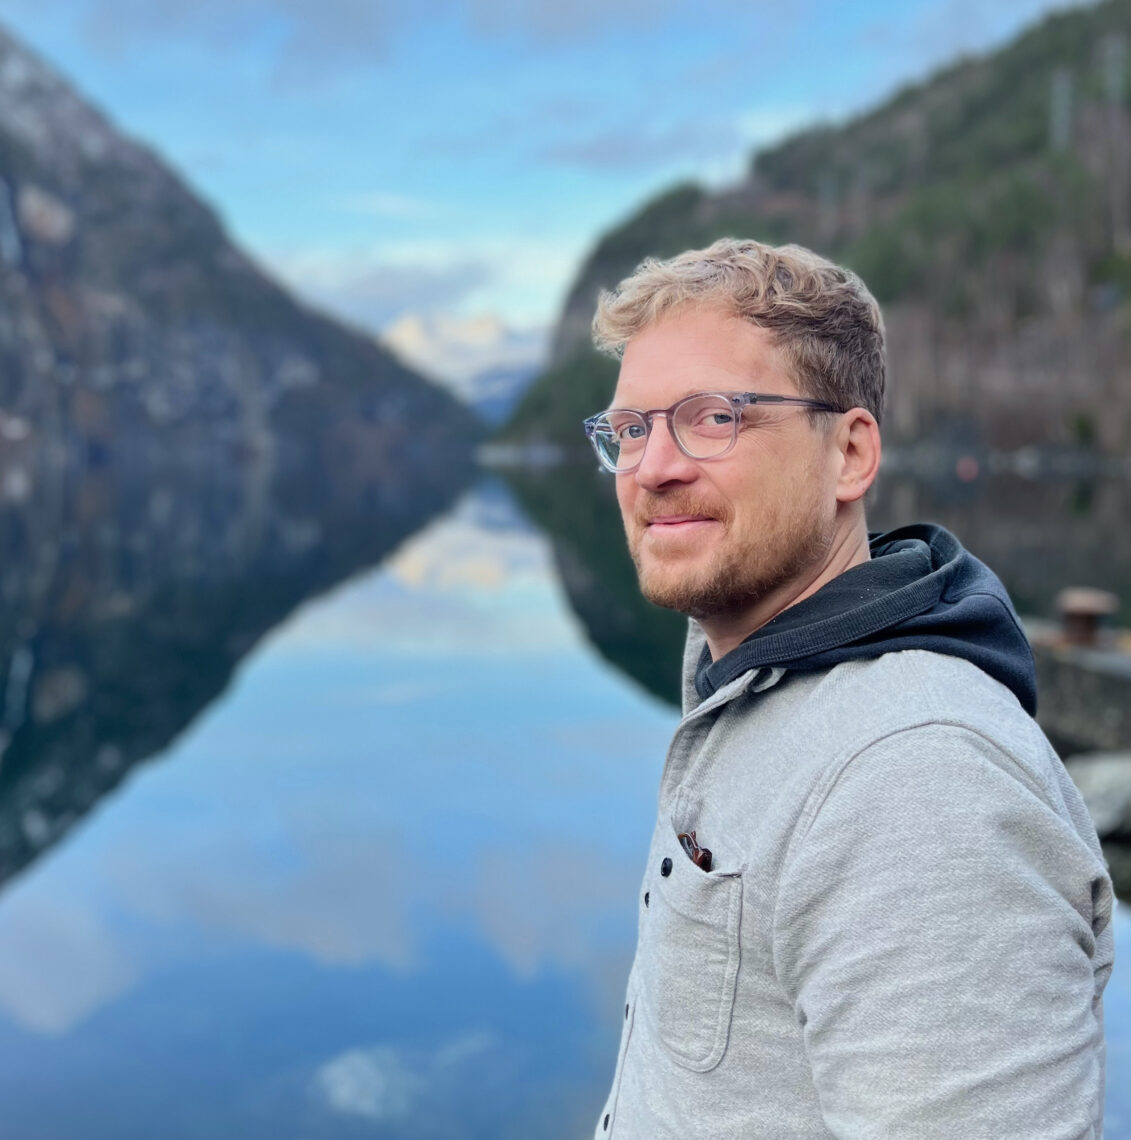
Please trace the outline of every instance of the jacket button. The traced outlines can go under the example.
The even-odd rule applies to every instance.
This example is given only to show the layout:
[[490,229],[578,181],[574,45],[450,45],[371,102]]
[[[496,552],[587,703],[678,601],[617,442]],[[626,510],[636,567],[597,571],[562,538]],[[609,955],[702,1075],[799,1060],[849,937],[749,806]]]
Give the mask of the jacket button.
[[672,870],[672,861],[669,857],[665,857],[662,862],[660,870],[663,877],[668,877]]
[[650,892],[646,891],[644,895],[644,904],[647,908],[649,906]]
[[609,1125],[610,1119],[610,1114],[606,1113],[603,1122],[602,1128],[607,1131]]

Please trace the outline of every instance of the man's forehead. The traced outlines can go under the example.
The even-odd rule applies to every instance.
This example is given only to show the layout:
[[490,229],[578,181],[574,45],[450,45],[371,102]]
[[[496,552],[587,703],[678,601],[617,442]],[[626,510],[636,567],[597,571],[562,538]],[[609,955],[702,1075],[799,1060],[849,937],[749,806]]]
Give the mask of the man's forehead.
[[703,390],[732,391],[751,390],[781,394],[797,394],[787,364],[770,331],[718,309],[683,309],[664,317],[631,338],[625,348],[613,404],[639,407],[644,400],[652,407],[665,406],[690,393]]

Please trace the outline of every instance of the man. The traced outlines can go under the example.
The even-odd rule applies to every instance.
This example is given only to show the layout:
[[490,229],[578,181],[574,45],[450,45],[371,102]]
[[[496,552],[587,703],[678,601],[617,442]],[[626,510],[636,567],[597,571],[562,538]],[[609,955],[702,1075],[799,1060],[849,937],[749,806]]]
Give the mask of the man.
[[645,596],[692,617],[685,661],[683,713],[662,775],[657,822],[639,900],[639,935],[613,1086],[595,1129],[600,1138],[923,1138],[1047,1140],[1101,1137],[1104,1083],[1102,992],[1112,967],[1111,883],[1084,803],[1033,719],[1035,687],[1032,655],[1002,584],[940,526],[911,526],[868,540],[863,499],[879,468],[885,363],[882,316],[860,279],[804,249],[725,240],[664,262],[648,261],[600,302],[593,329],[598,346],[623,358],[611,409],[585,423],[599,458],[614,474],[625,530]]

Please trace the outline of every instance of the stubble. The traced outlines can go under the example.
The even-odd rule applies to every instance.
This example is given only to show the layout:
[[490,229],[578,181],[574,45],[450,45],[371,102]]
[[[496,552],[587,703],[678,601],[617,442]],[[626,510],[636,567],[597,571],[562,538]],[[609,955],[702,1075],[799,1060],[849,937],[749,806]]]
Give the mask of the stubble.
[[[764,503],[755,533],[736,534],[734,518],[719,519],[725,531],[708,555],[695,556],[693,548],[645,552],[646,528],[640,523],[629,533],[629,547],[637,572],[641,592],[651,603],[680,612],[702,621],[744,613],[781,587],[808,577],[813,568],[825,564],[835,538],[832,520],[825,518],[815,497],[800,509],[798,503]],[[701,510],[693,503],[663,499],[663,511],[673,514],[697,514]]]

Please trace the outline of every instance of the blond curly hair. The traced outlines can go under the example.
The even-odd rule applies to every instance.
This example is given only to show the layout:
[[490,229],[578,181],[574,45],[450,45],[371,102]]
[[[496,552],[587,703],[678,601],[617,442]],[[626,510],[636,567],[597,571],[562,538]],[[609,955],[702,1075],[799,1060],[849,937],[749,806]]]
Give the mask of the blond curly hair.
[[865,407],[879,422],[883,409],[886,367],[883,319],[877,302],[857,275],[798,245],[772,246],[752,240],[724,238],[701,250],[689,250],[665,261],[649,258],[613,290],[601,292],[592,326],[594,345],[602,351],[618,358],[631,338],[679,306],[694,305],[714,306],[771,331],[803,394],[841,407]]

